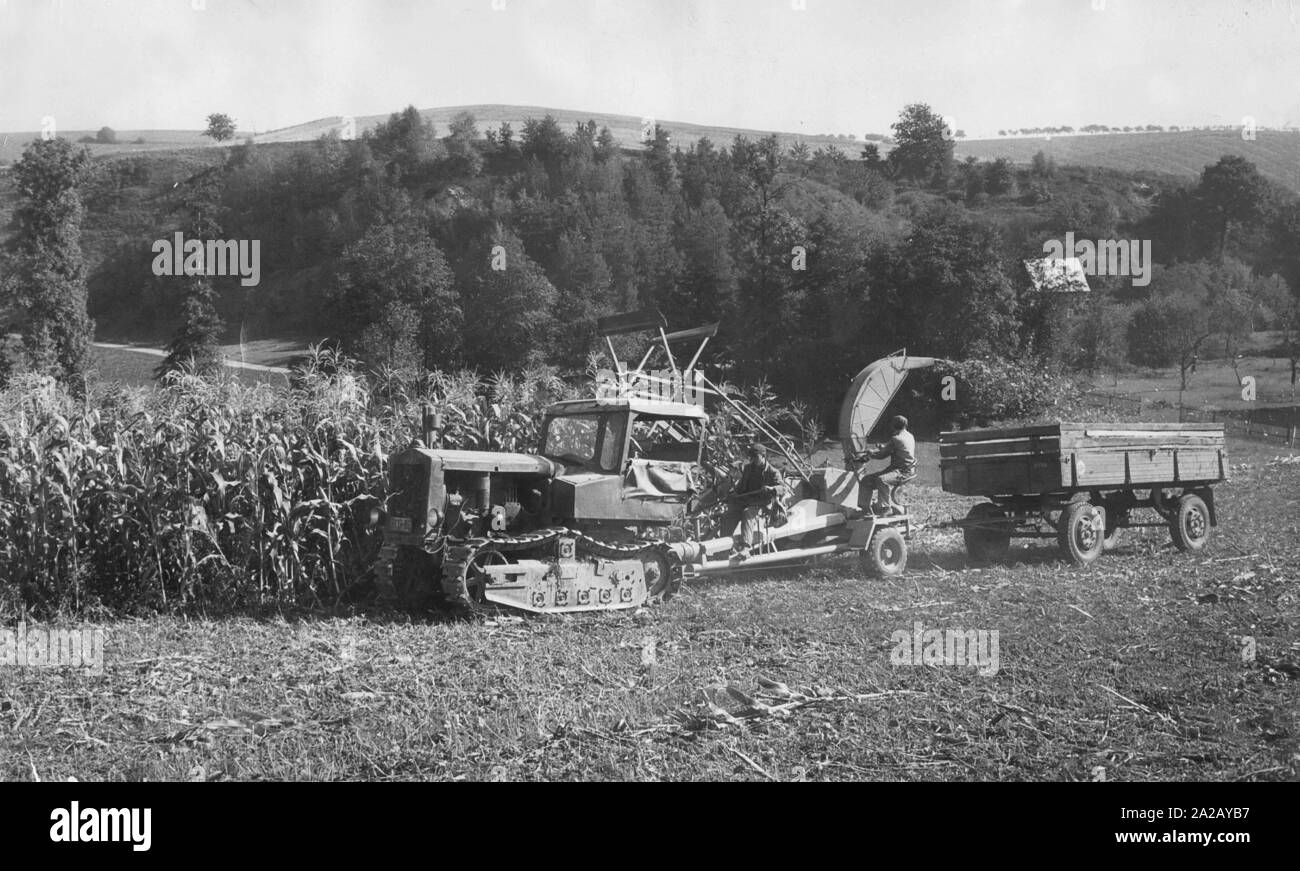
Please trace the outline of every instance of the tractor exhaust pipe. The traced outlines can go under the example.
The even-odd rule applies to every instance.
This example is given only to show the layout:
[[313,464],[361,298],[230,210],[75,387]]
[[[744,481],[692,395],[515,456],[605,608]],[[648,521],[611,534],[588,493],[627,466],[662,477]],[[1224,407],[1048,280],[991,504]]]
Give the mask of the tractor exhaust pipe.
[[421,408],[421,425],[422,441],[427,448],[436,448],[441,447],[440,440],[442,425],[442,415],[436,412],[432,404],[424,404]]

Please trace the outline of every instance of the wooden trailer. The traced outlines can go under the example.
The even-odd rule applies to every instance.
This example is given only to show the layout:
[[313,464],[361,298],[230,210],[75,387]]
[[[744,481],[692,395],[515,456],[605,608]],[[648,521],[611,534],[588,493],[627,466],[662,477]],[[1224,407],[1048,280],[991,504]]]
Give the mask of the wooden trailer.
[[[1222,424],[1132,423],[1058,423],[1007,429],[983,429],[940,433],[942,489],[955,494],[987,498],[954,524],[962,528],[968,553],[977,560],[994,560],[1006,555],[1012,537],[1056,537],[1065,557],[1078,564],[1087,564],[1117,544],[1122,528],[1144,526],[1168,527],[1174,544],[1183,551],[1199,551],[1205,546],[1211,527],[1217,525],[1212,486],[1226,479],[1227,458]],[[1138,512],[1150,510],[1159,521],[1142,521]]]

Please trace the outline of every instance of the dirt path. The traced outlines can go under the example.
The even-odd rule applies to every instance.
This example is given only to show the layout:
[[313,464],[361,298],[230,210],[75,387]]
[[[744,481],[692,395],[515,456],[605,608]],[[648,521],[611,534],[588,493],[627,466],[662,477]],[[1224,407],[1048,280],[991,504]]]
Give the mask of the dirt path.
[[[261,364],[243,362],[225,357],[223,362],[228,367],[253,371],[289,375],[289,369],[285,367],[269,366]],[[92,346],[101,348],[134,352],[156,357],[165,357],[167,353],[160,349],[112,343],[93,342]]]

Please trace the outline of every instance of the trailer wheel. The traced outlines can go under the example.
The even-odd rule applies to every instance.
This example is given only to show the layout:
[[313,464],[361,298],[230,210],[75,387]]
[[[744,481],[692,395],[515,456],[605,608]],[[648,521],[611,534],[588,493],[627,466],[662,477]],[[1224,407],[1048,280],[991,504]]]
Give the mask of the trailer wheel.
[[[1011,535],[1009,529],[995,528],[988,526],[971,526],[963,528],[963,538],[968,555],[974,560],[980,562],[994,562],[1003,560],[1009,551]],[[1004,512],[993,503],[981,503],[974,506],[967,515],[967,520],[985,523],[1006,517]]]
[[1171,538],[1178,549],[1187,552],[1199,552],[1204,548],[1208,539],[1210,526],[1209,513],[1206,503],[1200,496],[1193,494],[1184,494],[1177,502],[1170,522]]
[[1071,502],[1063,510],[1058,527],[1058,542],[1064,556],[1077,565],[1087,565],[1096,560],[1103,550],[1105,535],[1105,522],[1103,513],[1090,503],[1082,502]]
[[868,544],[865,554],[870,572],[874,577],[890,577],[902,574],[905,569],[907,560],[907,548],[905,539],[899,531],[892,527],[884,527],[877,530]]

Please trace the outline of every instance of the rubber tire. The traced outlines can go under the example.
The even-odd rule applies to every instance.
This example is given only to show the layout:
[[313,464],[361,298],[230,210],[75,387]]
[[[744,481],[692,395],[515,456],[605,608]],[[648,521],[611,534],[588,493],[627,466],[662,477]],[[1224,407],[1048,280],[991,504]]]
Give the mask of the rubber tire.
[[[977,562],[996,562],[1004,560],[1009,552],[1011,536],[1010,531],[1002,532],[987,529],[963,528],[963,538],[967,552],[971,559]],[[985,502],[975,505],[968,513],[966,520],[981,520],[1005,517],[1004,512],[994,504]]]
[[1209,537],[1210,529],[1210,515],[1205,501],[1196,494],[1188,493],[1179,498],[1175,507],[1174,516],[1170,522],[1171,539],[1178,549],[1185,552],[1199,552],[1204,549]]
[[[1071,502],[1064,508],[1058,524],[1058,543],[1063,555],[1071,562],[1077,565],[1088,565],[1095,561],[1103,551],[1104,544],[1104,520],[1100,515],[1096,507],[1086,502]],[[1096,529],[1099,520],[1103,528]],[[1085,532],[1085,523],[1089,529]]]
[[905,571],[908,556],[906,541],[901,533],[895,528],[886,526],[876,530],[864,553],[870,574],[878,578],[892,577],[900,575]]

